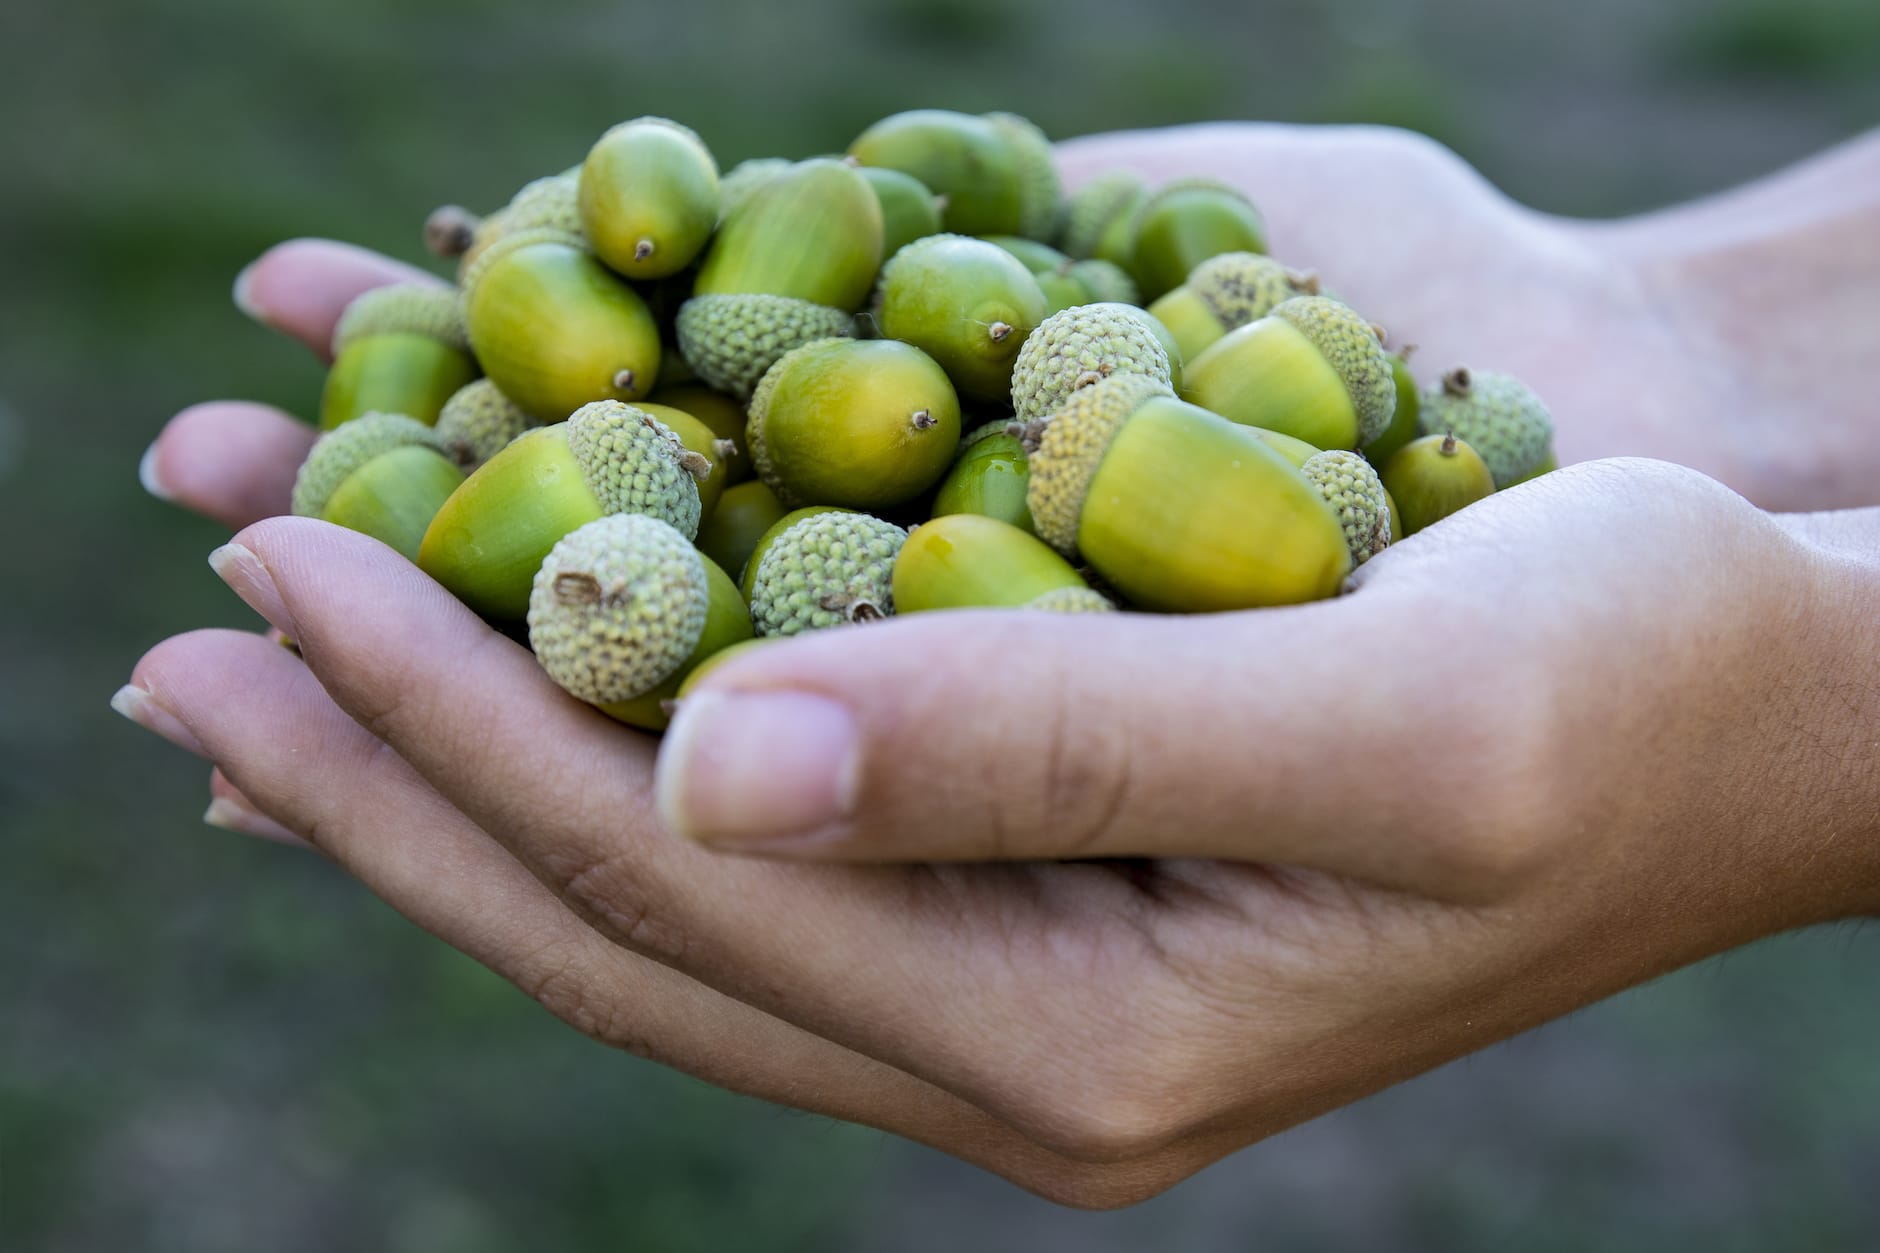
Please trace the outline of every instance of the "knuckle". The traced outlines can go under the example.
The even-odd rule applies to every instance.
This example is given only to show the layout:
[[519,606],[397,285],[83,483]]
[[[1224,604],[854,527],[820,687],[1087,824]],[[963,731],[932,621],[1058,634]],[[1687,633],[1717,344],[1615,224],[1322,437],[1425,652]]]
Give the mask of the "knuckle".
[[577,912],[593,920],[618,943],[664,962],[678,962],[684,957],[688,943],[683,929],[663,911],[657,910],[646,873],[617,856],[563,858],[551,856],[545,859],[555,891]]
[[1071,686],[1059,684],[1046,727],[1046,742],[1036,748],[1036,773],[1027,812],[1031,832],[1050,832],[1053,855],[1071,858],[1095,854],[1111,845],[1130,812],[1135,788],[1128,737],[1121,725],[1110,719],[1082,716],[1069,695]]
[[574,953],[550,952],[539,955],[529,973],[517,980],[523,991],[555,1016],[590,1038],[641,1057],[651,1057],[649,1043],[638,1033],[606,986],[601,986]]
[[[1163,1050],[1124,1040],[1102,1045],[1103,1060],[1080,1064],[1075,1050],[1059,1065],[1024,1077],[1011,1099],[1011,1120],[1035,1141],[1069,1161],[1094,1165],[1137,1162],[1158,1154],[1187,1135],[1199,1120],[1189,1093],[1197,1089],[1185,1081],[1185,1068]],[[1129,1057],[1127,1064],[1114,1059]]]

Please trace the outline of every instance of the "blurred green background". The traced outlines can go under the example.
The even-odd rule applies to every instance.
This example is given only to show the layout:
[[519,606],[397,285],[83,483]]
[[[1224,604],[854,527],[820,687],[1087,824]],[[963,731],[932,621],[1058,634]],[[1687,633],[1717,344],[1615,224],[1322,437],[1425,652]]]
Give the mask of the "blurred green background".
[[282,236],[334,234],[418,260],[417,224],[439,202],[494,206],[528,178],[567,166],[614,120],[660,111],[699,128],[723,160],[837,150],[875,116],[914,105],[1017,109],[1057,135],[1212,118],[1382,121],[1432,132],[1517,196],[1560,213],[1619,214],[1718,189],[1807,155],[1880,119],[1880,8],[1870,0],[1594,0],[1545,6],[1486,0],[1033,3],[1023,0],[652,4],[217,0],[9,0],[0,17],[0,511],[6,534],[0,636],[0,1250],[382,1250],[910,1250],[1872,1249],[1880,1246],[1879,939],[1851,927],[1782,939],[1684,973],[1246,1151],[1151,1204],[1114,1216],[1063,1212],[932,1152],[723,1094],[579,1039],[487,973],[407,925],[321,861],[200,827],[205,770],[108,714],[105,703],[145,645],[194,625],[253,623],[202,562],[221,535],[138,491],[137,457],[170,412],[198,398],[238,394],[308,412],[321,377],[309,355],[243,321],[226,297],[240,265]]

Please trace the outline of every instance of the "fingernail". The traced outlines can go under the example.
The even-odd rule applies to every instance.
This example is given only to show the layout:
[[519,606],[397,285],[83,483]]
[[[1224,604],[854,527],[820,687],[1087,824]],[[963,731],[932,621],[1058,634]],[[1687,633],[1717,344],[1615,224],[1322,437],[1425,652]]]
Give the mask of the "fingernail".
[[171,713],[160,705],[148,690],[128,684],[120,687],[110,700],[111,708],[138,726],[155,734],[172,744],[194,754],[207,756],[202,745],[188,728]]
[[859,745],[854,719],[843,705],[822,696],[782,691],[707,691],[687,696],[661,744],[656,775],[656,797],[662,817],[672,831],[701,842],[727,848],[749,848],[829,837],[852,814],[859,782]]
[[252,290],[254,273],[259,260],[248,264],[239,272],[234,281],[231,295],[233,303],[237,309],[252,320],[264,326],[269,326],[270,322],[261,308],[255,301]]
[[286,828],[261,814],[225,797],[214,797],[203,815],[204,823],[216,828],[298,847],[308,847],[307,842]]
[[247,604],[277,629],[291,637],[295,635],[291,617],[269,572],[255,553],[240,544],[230,542],[212,551],[208,560],[213,571]]

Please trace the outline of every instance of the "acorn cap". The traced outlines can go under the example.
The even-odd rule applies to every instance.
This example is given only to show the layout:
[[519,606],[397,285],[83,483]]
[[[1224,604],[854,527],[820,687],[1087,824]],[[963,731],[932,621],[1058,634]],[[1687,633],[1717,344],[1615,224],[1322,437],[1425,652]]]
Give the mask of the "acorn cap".
[[697,484],[709,471],[709,462],[689,450],[669,427],[647,412],[619,401],[599,401],[585,405],[568,418],[567,429],[568,444],[588,486],[606,513],[648,514],[669,524],[689,540],[696,535],[702,512]]
[[1024,422],[1050,417],[1075,392],[1122,372],[1150,377],[1166,389],[1170,387],[1169,355],[1133,306],[1111,303],[1080,305],[1046,318],[1026,339],[1014,363],[1011,398],[1017,421]]
[[902,528],[866,514],[834,509],[814,509],[786,515],[761,542],[746,568],[744,586],[758,635],[786,635],[880,618],[893,614],[892,573],[895,559],[908,534]]
[[469,346],[461,308],[455,290],[433,283],[396,283],[371,289],[352,300],[341,314],[333,333],[330,349],[335,357],[351,343],[370,336],[385,334],[416,334],[437,340],[459,350],[468,352]]
[[1061,613],[1105,613],[1118,611],[1115,603],[1099,591],[1086,587],[1064,587],[1050,590],[1026,603],[1023,608],[1030,610]]
[[332,494],[358,469],[382,454],[407,446],[416,445],[444,451],[432,428],[405,415],[371,412],[354,419],[322,435],[316,441],[299,470],[290,498],[290,510],[296,516],[321,517]]
[[1419,420],[1423,434],[1453,434],[1473,448],[1487,465],[1499,490],[1539,471],[1550,457],[1554,428],[1549,409],[1532,390],[1511,375],[1458,368],[1445,375],[1440,385],[1422,395]]
[[537,179],[527,184],[514,195],[508,205],[503,228],[506,234],[539,229],[553,229],[581,236],[583,229],[578,204],[579,177],[561,174]]
[[1390,543],[1391,531],[1388,496],[1376,472],[1362,456],[1353,452],[1335,450],[1316,453],[1304,462],[1300,470],[1337,513],[1355,564],[1361,564],[1384,549]]
[[1308,289],[1308,279],[1260,253],[1233,252],[1218,255],[1201,263],[1188,276],[1185,285],[1199,297],[1228,331],[1266,315],[1282,302],[1304,294],[1316,294]]
[[1130,210],[1134,202],[1146,194],[1146,183],[1138,174],[1124,170],[1112,170],[1096,176],[1068,198],[1060,247],[1072,257],[1088,258],[1094,256],[1099,239],[1117,216]]
[[854,319],[842,310],[788,297],[764,295],[706,295],[693,297],[681,307],[676,325],[680,350],[695,372],[710,385],[738,396],[748,396],[766,371],[790,350],[819,339],[850,336]]
[[1009,112],[995,112],[982,115],[1009,145],[1016,159],[1020,197],[1020,234],[1036,239],[1048,239],[1057,233],[1062,201],[1062,190],[1050,141],[1041,129],[1024,117]]
[[505,229],[496,239],[476,253],[474,258],[462,273],[459,285],[464,305],[468,303],[474,290],[483,276],[496,261],[519,249],[545,242],[559,243],[590,253],[586,240],[578,233],[554,227],[536,227],[522,230]]
[[529,643],[541,664],[558,685],[580,699],[597,704],[630,700],[660,685],[688,659],[704,630],[709,602],[709,587],[703,559],[684,536],[659,519],[633,514],[616,514],[582,526],[558,541],[534,578],[528,608]]
[[1269,315],[1286,321],[1314,345],[1343,381],[1358,421],[1360,444],[1371,441],[1388,427],[1395,407],[1396,389],[1391,367],[1377,328],[1341,302],[1325,296],[1297,296],[1273,306]]
[[1140,303],[1140,290],[1132,278],[1119,266],[1100,258],[1073,262],[1065,272],[1067,276],[1081,284],[1095,303],[1117,303],[1135,305]]
[[445,404],[433,429],[440,447],[457,464],[467,472],[486,461],[517,436],[539,424],[511,401],[489,379],[478,379],[455,392]]
[[1068,557],[1076,553],[1079,522],[1088,486],[1118,429],[1149,397],[1172,394],[1166,384],[1146,375],[1119,374],[1073,393],[1064,406],[1046,421],[1027,424],[1025,437],[1030,475],[1027,498],[1038,536]]

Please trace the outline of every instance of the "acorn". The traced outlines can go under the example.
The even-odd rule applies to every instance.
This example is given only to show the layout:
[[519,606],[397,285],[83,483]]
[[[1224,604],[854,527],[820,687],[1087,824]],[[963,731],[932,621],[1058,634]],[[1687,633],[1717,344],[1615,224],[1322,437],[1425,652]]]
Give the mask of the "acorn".
[[1117,375],[1076,392],[1050,420],[1025,427],[1030,473],[1028,500],[1039,537],[1073,561],[1081,559],[1132,604],[1163,611],[1198,612],[1297,603],[1335,595],[1351,567],[1351,557],[1338,516],[1309,481],[1251,430],[1174,397],[1153,379],[1138,375]]
[[1321,454],[1322,450],[1304,441],[1282,433],[1261,428],[1248,427],[1258,438],[1297,468],[1303,468],[1307,461]]
[[1148,310],[1176,335],[1184,360],[1192,360],[1227,333],[1261,317],[1286,300],[1302,294],[1317,294],[1317,282],[1259,253],[1231,251],[1200,262],[1183,283],[1153,301]]
[[994,518],[1030,533],[1035,530],[1027,499],[1029,472],[1026,452],[1019,436],[1010,433],[1011,421],[1002,418],[982,425],[963,437],[958,455],[935,496],[931,511],[933,517],[960,514],[973,514]]
[[746,200],[749,195],[773,176],[789,168],[795,163],[787,158],[768,157],[747,159],[730,168],[720,177],[720,221]]
[[753,480],[726,488],[720,496],[717,507],[701,521],[696,546],[732,576],[740,579],[750,556],[766,533],[789,511],[762,480]]
[[849,153],[864,166],[885,167],[908,173],[944,199],[943,229],[963,234],[1029,234],[1025,226],[1041,214],[1036,202],[1040,182],[1035,171],[1020,172],[1028,157],[1013,146],[1011,130],[988,119],[946,110],[926,109],[896,113],[872,125],[850,145]]
[[747,407],[732,397],[698,382],[670,386],[662,385],[650,399],[654,403],[682,410],[705,424],[717,439],[731,441],[735,450],[725,458],[727,487],[750,479],[756,474],[749,455],[746,431],[748,419]]
[[777,642],[780,637],[755,636],[749,639],[738,641],[706,658],[693,668],[680,685],[673,702],[667,702],[673,712],[709,674],[722,665],[754,650]]
[[1394,411],[1389,425],[1375,438],[1362,444],[1360,450],[1374,467],[1382,467],[1392,455],[1420,433],[1420,398],[1416,383],[1408,368],[1407,360],[1415,345],[1407,345],[1399,352],[1388,354],[1396,397]]
[[1047,317],[1092,301],[1089,291],[1082,283],[1065,273],[1051,271],[1040,273],[1034,272],[1034,277],[1046,299],[1045,312]]
[[1036,608],[1059,612],[1113,612],[1115,605],[1089,585],[1065,559],[1033,535],[1001,521],[976,514],[954,514],[923,523],[911,531],[893,565],[892,590],[897,614],[952,608]]
[[1302,464],[1300,470],[1338,514],[1355,565],[1361,565],[1386,547],[1391,541],[1390,503],[1385,488],[1370,464],[1358,453],[1335,450],[1315,454]]
[[329,431],[368,412],[400,413],[426,424],[433,423],[451,395],[478,376],[477,362],[472,358],[454,291],[430,283],[401,283],[372,289],[355,298],[342,313],[332,336],[333,363],[327,374],[321,399],[320,426]]
[[883,260],[891,257],[902,247],[915,240],[941,231],[944,201],[912,175],[884,167],[864,166],[859,170],[874,192],[880,205],[883,222]]
[[727,576],[667,523],[645,515],[615,514],[584,524],[556,542],[532,579],[527,611],[529,643],[539,662],[560,687],[618,721],[657,731],[667,725],[666,705],[692,670],[720,650],[752,637],[751,619],[740,592]]
[[666,277],[684,270],[703,249],[718,224],[720,191],[716,161],[697,134],[687,127],[660,117],[643,117],[616,125],[603,134],[587,155],[578,182],[578,214],[588,242],[601,261],[622,276],[641,281]]
[[707,469],[704,477],[696,479],[700,503],[701,522],[710,517],[728,484],[730,463],[738,458],[738,449],[734,442],[720,438],[706,423],[683,409],[647,401],[634,406],[638,411],[651,415],[676,435],[687,450],[704,459]]
[[1071,258],[1057,249],[1041,241],[1014,235],[985,235],[978,237],[1009,253],[1027,267],[1034,275],[1040,275],[1064,272],[1072,262]]
[[1474,449],[1488,466],[1498,489],[1535,475],[1552,455],[1553,424],[1550,412],[1538,396],[1518,380],[1506,374],[1457,368],[1444,375],[1439,386],[1422,396],[1421,428],[1426,435],[1454,434]]
[[491,380],[515,403],[538,420],[556,423],[588,403],[606,400],[632,402],[651,392],[660,368],[661,346],[657,327],[644,301],[626,282],[602,265],[574,236],[548,229],[507,234],[483,253],[465,277],[463,299],[470,341]]
[[469,476],[438,512],[423,538],[417,564],[476,612],[495,619],[518,619],[526,612],[531,578],[552,546],[571,530],[612,513],[642,513],[661,518],[688,537],[696,534],[702,512],[697,483],[710,472],[706,459],[687,449],[674,432],[649,413],[619,402],[605,401],[582,406],[567,421],[531,431],[516,439]]
[[1106,235],[1119,226],[1126,228],[1149,193],[1147,185],[1139,175],[1126,170],[1114,170],[1097,175],[1070,196],[1067,202],[1059,244],[1063,251],[1074,258],[1085,259],[1098,257]]
[[880,511],[914,499],[939,481],[952,461],[961,433],[957,394],[939,364],[915,346],[895,340],[863,341],[837,338],[819,341],[791,351],[773,365],[756,389],[751,403],[748,439],[757,473],[786,505],[821,504]]
[[319,518],[378,539],[413,561],[428,524],[449,496],[464,480],[464,475],[449,458],[432,428],[403,415],[369,413],[319,437],[298,471],[289,506],[295,516]]
[[489,379],[479,379],[458,390],[445,404],[436,421],[434,429],[441,447],[465,473],[472,472],[515,438],[540,424],[511,401]]
[[1126,267],[1150,301],[1181,285],[1201,262],[1226,252],[1266,253],[1265,224],[1258,210],[1244,194],[1229,185],[1208,179],[1192,178],[1173,181],[1158,189],[1143,202],[1131,225],[1130,255]]
[[824,507],[795,510],[778,521],[760,541],[747,563],[741,581],[758,635],[794,635],[804,631],[876,620],[894,613],[891,578],[895,558],[908,533],[902,528],[866,514]]
[[1404,536],[1412,535],[1469,505],[1486,498],[1496,490],[1490,467],[1469,445],[1451,434],[1425,436],[1412,441],[1392,456],[1381,472],[1381,481],[1397,507]]
[[1509,486],[1515,486],[1541,477],[1558,469],[1559,465],[1556,455],[1550,452],[1548,456],[1537,466],[1527,474],[1513,481]]
[[1323,449],[1353,449],[1388,428],[1397,394],[1378,330],[1341,303],[1328,297],[1306,296],[1283,301],[1264,316],[1229,333],[1186,364],[1183,398],[1237,422],[1290,434]]
[[1073,392],[1121,372],[1149,376],[1165,387],[1170,386],[1169,356],[1135,307],[1121,304],[1086,304],[1047,317],[1026,339],[1015,361],[1012,380],[1012,402],[1016,421],[1023,423],[1045,418],[1056,412]]
[[1087,303],[1118,303],[1136,305],[1141,304],[1140,289],[1126,271],[1117,265],[1103,259],[1073,260],[1064,271],[1065,276],[1077,283],[1088,293]]
[[913,344],[937,360],[961,394],[983,400],[1003,401],[1010,391],[1013,363],[1027,336],[1045,317],[1046,300],[1034,276],[1017,259],[993,244],[955,234],[939,234],[914,242],[897,253],[883,271],[875,317],[883,336]]
[[1055,238],[1059,233],[1063,208],[1062,188],[1051,143],[1043,131],[1028,119],[1010,112],[992,112],[982,116],[1006,141],[1015,156],[1020,195],[1020,218],[1017,234],[1041,240]]

